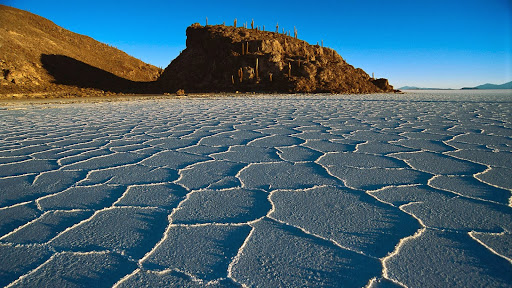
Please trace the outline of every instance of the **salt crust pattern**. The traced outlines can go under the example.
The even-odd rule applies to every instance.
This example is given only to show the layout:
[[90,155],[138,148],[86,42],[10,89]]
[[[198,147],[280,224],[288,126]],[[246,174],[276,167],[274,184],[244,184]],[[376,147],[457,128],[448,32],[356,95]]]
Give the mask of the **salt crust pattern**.
[[161,100],[82,104],[0,106],[0,285],[11,287],[112,287],[455,287],[508,287],[512,282],[512,207],[512,98],[505,93],[447,92],[437,94],[314,96],[299,95],[237,98]]

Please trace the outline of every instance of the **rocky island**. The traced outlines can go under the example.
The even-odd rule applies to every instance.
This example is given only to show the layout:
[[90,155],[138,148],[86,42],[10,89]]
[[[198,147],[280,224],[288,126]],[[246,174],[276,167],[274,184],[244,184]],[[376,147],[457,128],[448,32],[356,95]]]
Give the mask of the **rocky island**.
[[204,26],[196,23],[187,28],[187,47],[164,71],[158,81],[164,91],[175,91],[179,89],[196,92],[213,92],[236,91],[296,93],[366,93],[393,92],[393,88],[386,79],[373,79],[361,69],[355,68],[346,62],[335,50],[317,45],[311,45],[304,41],[288,35],[275,32],[262,31],[256,28],[249,28],[220,25]]

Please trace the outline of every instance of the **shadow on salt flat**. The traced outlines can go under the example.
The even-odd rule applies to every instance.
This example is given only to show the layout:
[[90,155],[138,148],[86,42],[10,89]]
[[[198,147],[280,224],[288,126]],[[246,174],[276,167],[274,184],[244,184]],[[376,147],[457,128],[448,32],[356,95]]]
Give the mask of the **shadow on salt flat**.
[[502,189],[488,185],[479,181],[472,176],[438,176],[433,178],[429,181],[429,185],[435,188],[453,192],[466,196],[492,201],[507,205],[509,204],[509,199],[511,196],[511,192],[507,190]]
[[76,251],[102,251],[106,250],[115,251],[124,251],[124,253],[137,259],[142,257],[146,253],[159,241],[168,223],[167,218],[167,212],[155,209],[147,208],[133,208],[114,208],[100,211],[86,222],[82,223],[78,226],[61,234],[50,242],[50,245],[59,250]]
[[238,131],[231,131],[219,133],[212,136],[207,137],[203,138],[198,143],[202,145],[213,146],[225,146],[244,145],[251,141],[264,136],[263,134],[255,132],[249,131],[245,131],[242,130]]
[[445,144],[444,143],[437,140],[415,139],[401,139],[399,140],[392,143],[394,143],[406,147],[418,150],[425,150],[438,153],[446,152],[455,150],[456,149],[452,147]]
[[152,207],[158,207],[169,210],[176,207],[184,198],[188,192],[188,191],[181,186],[169,183],[161,183],[163,184],[130,186],[125,193],[115,204],[117,206],[129,206]]
[[501,255],[512,259],[512,234],[506,233],[484,233],[472,232],[472,236],[482,242]]
[[123,194],[127,187],[122,186],[100,185],[94,186],[79,186],[70,188],[62,192],[37,200],[38,205],[42,210],[77,209],[93,209],[98,210],[110,206]]
[[294,227],[279,223],[268,218],[253,224],[255,230],[245,246],[244,252],[232,267],[232,277],[242,284],[253,287],[362,287],[368,283],[371,278],[380,276],[382,267],[380,261],[339,247],[330,242],[309,235]]
[[85,178],[86,173],[82,171],[68,171],[58,170],[39,174],[36,181],[36,175],[27,175],[11,178],[6,178],[0,179],[0,206],[6,206],[27,201],[35,200],[39,197],[56,193],[62,191],[71,186],[81,179]]
[[[507,206],[490,202],[486,202],[462,197],[457,197],[451,193],[437,190],[427,186],[415,186],[413,187],[390,187],[371,193],[376,197],[381,200],[392,204],[396,206],[414,202],[402,208],[405,211],[414,215],[421,220],[427,227],[463,231],[467,232],[472,231],[499,232],[512,230],[512,210]],[[431,212],[436,210],[436,214]]]
[[[510,207],[498,204],[459,197],[450,198],[438,193],[438,196],[428,202],[420,203],[413,203],[402,209],[414,215],[422,220],[427,227],[432,227],[442,229],[451,229],[461,231],[478,231],[493,232],[512,231],[512,210]],[[431,212],[436,210],[436,214]]]
[[344,247],[376,257],[383,257],[394,250],[400,239],[414,234],[420,227],[417,220],[396,208],[391,207],[362,192],[345,188],[327,187],[321,187],[304,190],[296,191],[277,190],[271,194],[271,200],[276,208],[269,216],[303,229],[327,239],[332,239]]
[[436,175],[470,175],[484,171],[487,167],[482,165],[463,160],[437,153],[427,152],[415,152],[411,153],[396,153],[391,156],[405,161],[415,169]]
[[215,153],[224,152],[228,150],[228,147],[218,147],[202,145],[194,145],[192,146],[185,147],[183,148],[179,148],[178,151],[194,154],[198,155],[202,155],[206,156]]
[[92,216],[93,212],[91,211],[50,211],[52,212],[46,213],[36,220],[4,238],[1,240],[11,243],[23,244],[38,243],[43,243],[48,241],[67,228],[72,226]]
[[142,282],[148,287],[184,287],[191,288],[195,287],[200,288],[206,286],[212,288],[230,288],[241,287],[229,279],[218,280],[207,284],[203,281],[200,282],[192,280],[190,276],[176,271],[170,270],[162,272],[156,272],[144,270],[139,270],[127,279],[116,286],[119,288],[127,288],[138,287]]
[[512,153],[503,151],[494,151],[472,150],[461,150],[457,151],[453,151],[446,154],[459,158],[489,166],[495,167],[512,168]]
[[[512,265],[506,260],[496,255],[472,239],[468,235],[455,232],[441,231],[427,229],[418,237],[405,242],[401,249],[400,253],[387,261],[389,277],[399,281],[410,287],[430,287],[434,283],[442,283],[447,287],[508,287],[512,281]],[[414,267],[422,267],[420,271]]]
[[0,165],[0,177],[15,176],[32,173],[39,173],[60,168],[55,160],[45,160],[31,159],[19,162],[4,164]]
[[386,186],[397,185],[426,184],[432,175],[411,169],[403,168],[378,168],[362,169],[350,167],[332,166],[327,166],[327,170],[333,175],[343,180],[348,187],[365,190],[375,190]]
[[496,167],[495,167],[482,173],[476,175],[475,178],[490,184],[506,189],[512,189],[512,177],[509,176],[512,175],[512,169]]
[[137,185],[167,182],[171,182],[178,179],[178,172],[172,169],[157,167],[158,168],[139,165],[130,165],[128,166],[123,166],[110,169],[98,170],[90,172],[88,176],[85,180],[80,182],[81,185],[92,185],[106,183],[113,185]]
[[6,208],[0,210],[0,237],[10,232],[16,228],[27,223],[32,220],[37,218],[42,213],[37,208],[36,204],[32,202],[27,203]]
[[224,190],[203,190],[195,192],[189,195],[188,200],[181,205],[179,210],[172,215],[172,224],[179,224],[221,223],[245,223],[257,219],[266,215],[272,207],[267,198],[269,193],[259,190],[250,190],[238,188]]
[[364,153],[379,154],[383,155],[384,154],[396,153],[401,152],[410,152],[415,151],[414,149],[398,145],[391,144],[386,142],[372,141],[366,143],[360,144],[357,147],[357,152]]
[[278,155],[275,148],[271,148],[248,146],[231,146],[228,151],[209,155],[217,160],[226,160],[236,162],[248,163],[269,162],[276,162],[281,160]]
[[104,156],[100,156],[92,158],[75,163],[64,166],[64,169],[69,170],[88,170],[103,169],[118,166],[129,164],[137,163],[145,158],[145,156],[139,154],[127,152],[120,152]]
[[367,288],[403,288],[403,286],[395,283],[395,282],[392,281],[384,278],[380,278],[382,279],[377,279],[372,282]]
[[153,270],[178,269],[199,278],[207,281],[227,277],[228,266],[248,235],[251,229],[248,225],[238,226],[214,225],[208,225],[206,226],[199,226],[185,227],[173,226],[166,233],[166,238],[142,263],[142,267]]
[[42,265],[40,269],[34,271],[10,287],[37,287],[41,285],[48,287],[105,287],[114,285],[118,280],[134,270],[137,267],[135,263],[128,260],[120,255],[112,253],[70,253],[66,252],[55,255],[47,262]]
[[325,153],[330,152],[350,152],[355,150],[357,143],[359,143],[358,141],[354,141],[348,140],[341,142],[332,142],[325,140],[307,140],[302,146],[308,147],[315,150]]
[[35,246],[17,246],[5,244],[0,244],[0,262],[0,286],[4,286],[15,280],[22,275],[30,271],[45,262],[53,253],[47,247]]
[[293,164],[286,162],[278,162],[274,163],[257,163],[249,166],[240,172],[239,177],[243,183],[244,187],[268,190],[279,189],[302,189],[320,185],[343,185],[343,183],[335,178],[329,175],[323,167],[315,163],[297,163]]
[[272,136],[267,136],[253,140],[248,145],[252,146],[261,147],[272,148],[284,146],[288,146],[299,145],[303,143],[305,143],[305,141],[296,137],[285,135],[270,135]]
[[177,170],[198,162],[203,162],[208,160],[212,160],[212,158],[198,155],[181,152],[173,151],[163,151],[155,154],[143,160],[139,164],[152,167],[162,167],[169,168]]
[[403,168],[408,167],[404,162],[391,157],[374,155],[354,152],[355,153],[347,152],[334,152],[325,155],[318,160],[318,164],[329,166],[342,166],[362,168]]
[[276,148],[280,151],[278,153],[281,158],[287,161],[296,162],[310,161],[314,161],[324,154],[307,147],[299,146],[292,146],[290,147],[282,147]]
[[233,177],[247,164],[236,163],[222,160],[212,161],[202,162],[184,169],[180,170],[180,178],[176,182],[186,187],[191,190],[195,190],[207,188],[213,188],[212,185],[215,185],[217,189],[226,188],[231,188],[240,185],[239,181]]

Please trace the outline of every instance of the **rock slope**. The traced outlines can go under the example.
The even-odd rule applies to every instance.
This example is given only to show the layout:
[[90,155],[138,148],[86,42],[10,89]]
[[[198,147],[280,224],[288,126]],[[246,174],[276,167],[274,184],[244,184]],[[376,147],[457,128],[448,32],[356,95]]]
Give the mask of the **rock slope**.
[[0,4],[0,94],[13,93],[45,92],[67,90],[73,87],[102,89],[100,90],[120,92],[136,82],[147,82],[156,80],[160,76],[161,69],[145,63],[115,48],[97,41],[89,37],[71,32],[44,18],[22,10],[6,6]]
[[196,23],[187,28],[187,47],[165,70],[159,80],[162,89],[167,92],[174,92],[179,89],[196,92],[242,91],[269,92],[307,92],[360,93],[392,92],[393,88],[386,79],[373,79],[361,69],[352,67],[337,53],[332,49],[315,45],[310,45],[304,41],[284,34],[223,25],[205,26]]

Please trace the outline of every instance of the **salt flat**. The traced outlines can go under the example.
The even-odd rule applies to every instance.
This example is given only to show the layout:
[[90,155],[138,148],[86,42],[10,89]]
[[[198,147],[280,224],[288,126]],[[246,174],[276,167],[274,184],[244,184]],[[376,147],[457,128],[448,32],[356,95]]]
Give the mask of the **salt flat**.
[[0,107],[0,286],[16,287],[365,287],[511,287],[512,280],[512,95],[506,91],[469,91],[419,92],[402,95],[295,95],[192,99],[160,99],[117,102],[54,104],[9,104]]

